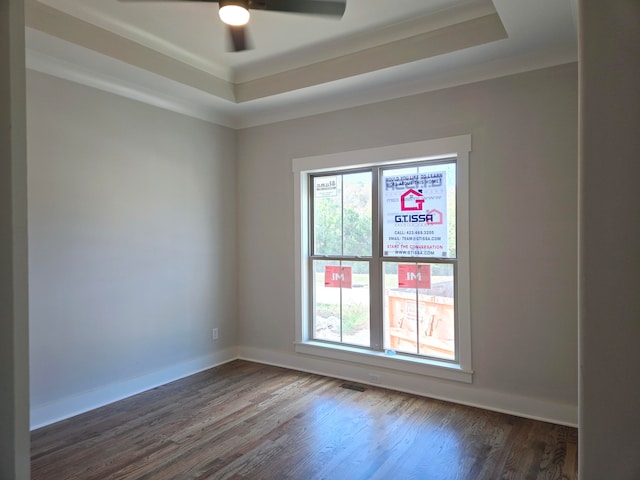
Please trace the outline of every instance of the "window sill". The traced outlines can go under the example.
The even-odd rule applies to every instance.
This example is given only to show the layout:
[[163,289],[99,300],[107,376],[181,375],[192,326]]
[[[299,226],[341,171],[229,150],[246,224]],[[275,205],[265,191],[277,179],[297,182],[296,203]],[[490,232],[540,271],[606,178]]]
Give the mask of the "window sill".
[[389,355],[382,352],[375,352],[361,348],[311,341],[295,342],[295,348],[296,352],[335,360],[339,360],[368,366],[395,370],[403,372],[468,383],[472,383],[474,371],[462,369],[459,365],[427,359],[423,359],[401,354]]

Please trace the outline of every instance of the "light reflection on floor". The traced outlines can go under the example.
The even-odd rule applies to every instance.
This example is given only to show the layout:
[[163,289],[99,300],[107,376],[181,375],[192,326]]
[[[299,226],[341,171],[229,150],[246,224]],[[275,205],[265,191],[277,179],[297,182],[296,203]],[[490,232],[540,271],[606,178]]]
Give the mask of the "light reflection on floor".
[[[441,418],[429,419],[436,409],[429,407],[430,400],[394,394],[394,399],[390,403],[387,392],[381,389],[369,388],[364,392],[346,390],[341,394],[329,391],[315,400],[305,415],[312,417],[308,423],[311,427],[300,444],[306,446],[306,450],[300,453],[300,457],[305,459],[305,465],[299,465],[300,471],[310,475],[315,470],[333,473],[332,479],[408,478],[438,478],[429,476],[442,471],[442,462],[447,462],[447,471],[452,464],[461,466],[464,462],[454,418],[450,415],[444,423]],[[425,452],[416,464],[415,448]],[[411,461],[404,464],[402,456],[411,457]],[[350,455],[355,446],[359,455]]]

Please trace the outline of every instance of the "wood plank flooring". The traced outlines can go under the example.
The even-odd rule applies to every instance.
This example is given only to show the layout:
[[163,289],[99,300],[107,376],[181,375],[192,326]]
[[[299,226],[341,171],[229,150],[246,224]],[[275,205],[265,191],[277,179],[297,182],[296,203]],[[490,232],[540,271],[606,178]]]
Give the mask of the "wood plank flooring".
[[577,479],[577,433],[575,429],[368,386],[362,391],[342,387],[345,381],[239,360],[166,385],[59,423],[36,430],[32,435],[32,480],[151,479],[243,479],[418,480]]

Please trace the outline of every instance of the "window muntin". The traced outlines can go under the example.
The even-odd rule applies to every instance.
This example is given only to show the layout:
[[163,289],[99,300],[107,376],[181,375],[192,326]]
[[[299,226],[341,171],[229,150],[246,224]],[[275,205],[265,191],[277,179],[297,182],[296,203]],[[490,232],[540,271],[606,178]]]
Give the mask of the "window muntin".
[[[456,158],[448,158],[403,165],[375,166],[363,171],[310,174],[311,238],[310,254],[311,320],[311,339],[319,341],[359,346],[380,351],[390,351],[447,361],[457,361],[457,349],[455,304],[456,186]],[[382,277],[376,281],[372,276],[373,271]],[[375,251],[373,244],[381,246]]]

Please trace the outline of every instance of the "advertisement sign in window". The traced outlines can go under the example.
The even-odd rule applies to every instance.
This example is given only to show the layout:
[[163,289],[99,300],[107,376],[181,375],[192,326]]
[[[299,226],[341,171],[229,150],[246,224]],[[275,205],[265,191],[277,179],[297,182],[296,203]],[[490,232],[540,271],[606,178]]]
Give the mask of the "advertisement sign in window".
[[445,171],[422,173],[412,173],[385,177],[383,188],[383,216],[384,256],[448,257],[447,197],[446,176]]
[[398,264],[398,288],[406,288],[429,289],[431,288],[431,274],[430,265],[424,264]]
[[325,287],[342,288],[352,288],[352,266],[325,266],[325,274],[324,285]]
[[315,198],[322,198],[333,197],[337,196],[338,192],[338,181],[336,176],[328,176],[326,177],[318,177],[314,179],[314,190]]

